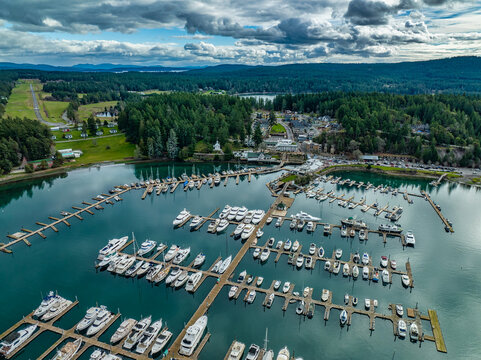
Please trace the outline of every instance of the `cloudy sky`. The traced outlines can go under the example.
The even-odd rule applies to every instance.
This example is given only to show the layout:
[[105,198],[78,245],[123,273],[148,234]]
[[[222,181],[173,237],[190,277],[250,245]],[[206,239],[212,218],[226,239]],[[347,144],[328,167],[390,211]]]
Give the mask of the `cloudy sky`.
[[182,66],[227,63],[254,64],[275,64],[307,62],[390,62],[432,59],[464,55],[481,55],[481,0],[72,0],[0,0],[0,60],[21,63],[43,63],[57,65],[71,65],[79,63],[103,63]]

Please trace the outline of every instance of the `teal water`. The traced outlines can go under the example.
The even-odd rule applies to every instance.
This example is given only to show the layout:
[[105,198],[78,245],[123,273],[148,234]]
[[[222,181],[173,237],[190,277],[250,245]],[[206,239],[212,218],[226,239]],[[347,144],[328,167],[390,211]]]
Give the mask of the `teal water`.
[[[275,265],[273,255],[265,265],[259,265],[248,253],[236,270],[236,274],[246,268],[250,274],[263,276],[266,288],[275,279],[294,282],[299,292],[306,286],[314,287],[314,297],[320,298],[322,288],[333,290],[333,302],[342,303],[346,292],[363,299],[367,297],[379,299],[378,311],[388,313],[387,305],[392,302],[401,303],[408,307],[418,306],[424,314],[428,308],[437,311],[448,351],[447,356],[437,352],[434,343],[413,344],[393,338],[391,322],[377,319],[375,332],[370,333],[368,318],[354,315],[351,327],[339,328],[338,312],[332,310],[330,321],[323,321],[323,308],[317,308],[314,318],[310,320],[298,317],[293,304],[283,313],[281,299],[277,299],[269,311],[262,307],[263,296],[258,296],[253,305],[244,305],[242,294],[236,302],[227,300],[228,288],[224,288],[210,309],[208,329],[212,336],[201,355],[200,359],[222,359],[233,340],[262,345],[266,328],[269,328],[269,346],[277,351],[285,345],[304,359],[334,358],[355,359],[371,357],[397,359],[425,358],[479,359],[481,321],[480,308],[481,278],[479,260],[481,249],[480,195],[473,189],[445,184],[434,190],[426,182],[382,177],[360,173],[347,173],[344,177],[405,188],[415,193],[425,188],[443,208],[443,212],[454,224],[455,234],[446,234],[440,220],[427,202],[414,197],[414,205],[408,205],[401,197],[327,184],[321,186],[357,198],[367,196],[368,202],[403,206],[405,210],[400,222],[405,229],[411,229],[416,233],[417,247],[404,249],[395,237],[383,244],[381,238],[372,236],[362,245],[358,240],[342,239],[337,231],[330,237],[324,237],[320,228],[313,234],[291,232],[286,223],[280,230],[271,225],[266,227],[261,243],[273,235],[277,240],[298,239],[306,250],[311,242],[324,246],[327,254],[339,246],[344,250],[344,259],[353,251],[368,251],[377,262],[382,254],[396,259],[401,270],[408,258],[412,265],[415,287],[412,291],[403,288],[397,276],[389,287],[327,274],[318,263],[313,271],[293,269],[284,257]],[[131,191],[123,195],[124,201],[111,206],[93,216],[85,214],[83,222],[71,218],[71,228],[59,225],[59,233],[47,232],[47,239],[33,238],[31,248],[19,243],[12,255],[0,254],[0,280],[2,284],[0,332],[9,327],[34,309],[40,301],[40,294],[52,289],[72,300],[78,297],[80,304],[56,324],[69,329],[81,318],[88,307],[99,303],[130,317],[152,314],[154,318],[162,318],[176,336],[214,284],[215,279],[207,279],[195,294],[150,285],[145,279],[127,279],[95,270],[94,263],[98,249],[111,238],[134,233],[140,241],[147,237],[166,243],[192,246],[191,259],[202,250],[207,255],[206,268],[218,257],[236,253],[242,244],[229,237],[232,226],[222,235],[207,234],[206,227],[197,232],[189,232],[188,228],[173,230],[172,219],[185,207],[195,213],[206,215],[216,208],[229,204],[267,210],[273,200],[264,184],[279,174],[255,176],[250,184],[245,177],[237,187],[232,179],[228,185],[185,192],[180,188],[173,194],[152,195],[142,202],[140,191]],[[149,176],[162,177],[171,174],[172,167],[164,164],[112,166],[71,171],[67,176],[7,186],[0,188],[0,227],[4,235],[18,231],[21,227],[36,228],[35,221],[48,222],[48,216],[58,216],[60,212],[109,189],[116,184],[129,183]],[[369,213],[341,208],[336,204],[320,203],[299,194],[289,212],[306,211],[331,223],[338,223],[341,218],[355,215],[375,227],[384,220]],[[15,359],[34,359],[58,338],[52,334],[43,334],[18,355]],[[192,166],[176,164],[175,175],[193,172]],[[213,165],[203,165],[193,170],[202,173],[214,172]],[[120,321],[100,338],[106,342]],[[423,323],[424,331],[431,334],[429,323]],[[89,351],[80,358],[88,359]]]

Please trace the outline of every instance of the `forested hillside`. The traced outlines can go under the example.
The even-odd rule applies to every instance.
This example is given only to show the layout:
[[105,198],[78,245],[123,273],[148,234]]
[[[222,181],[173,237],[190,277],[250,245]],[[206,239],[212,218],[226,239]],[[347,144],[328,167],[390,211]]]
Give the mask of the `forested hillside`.
[[[173,73],[169,72],[136,72],[112,73],[39,71],[26,69],[13,71],[21,78],[38,78],[46,84],[44,90],[61,96],[66,94],[83,93],[107,94],[112,98],[128,91],[144,91],[150,89],[177,91],[196,91],[207,88],[222,89],[232,93],[255,92],[299,93],[333,91],[353,91],[413,94],[436,93],[479,93],[481,89],[481,57],[460,57],[456,58],[428,61],[387,64],[335,64],[331,63],[311,64],[298,64],[278,66],[244,66],[224,65]],[[11,71],[1,71],[0,78],[6,73]]]
[[129,141],[139,145],[138,151],[151,158],[161,158],[165,152],[174,158],[180,150],[179,157],[184,158],[192,155],[196,143],[201,140],[209,144],[213,144],[218,140],[223,146],[229,138],[243,140],[251,131],[251,125],[250,114],[252,110],[252,104],[251,100],[228,96],[214,96],[185,93],[173,93],[152,96],[142,101],[129,102],[119,116],[118,122],[119,128],[125,131]]

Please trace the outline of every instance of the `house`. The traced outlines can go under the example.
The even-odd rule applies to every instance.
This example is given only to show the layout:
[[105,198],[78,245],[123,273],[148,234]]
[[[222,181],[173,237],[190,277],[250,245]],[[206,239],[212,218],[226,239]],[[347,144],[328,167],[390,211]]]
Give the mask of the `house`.
[[111,122],[109,122],[107,126],[108,128],[112,128],[116,126],[116,124]]
[[321,149],[320,144],[316,143],[311,140],[308,140],[301,143],[301,148],[304,152],[311,153],[319,153]]

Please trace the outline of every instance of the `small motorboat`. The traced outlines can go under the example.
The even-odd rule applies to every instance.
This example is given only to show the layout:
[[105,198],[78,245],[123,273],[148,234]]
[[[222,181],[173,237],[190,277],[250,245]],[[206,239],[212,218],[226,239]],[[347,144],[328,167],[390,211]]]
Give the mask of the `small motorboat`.
[[340,271],[340,267],[341,269],[340,263],[339,261],[335,261],[334,264],[332,272],[335,274],[338,274]]
[[253,258],[255,259],[259,258],[259,257],[261,253],[261,249],[259,248],[255,248],[254,252],[253,253]]
[[407,329],[406,322],[402,319],[398,321],[398,336],[401,338],[405,338],[405,337],[407,333]]
[[349,276],[349,272],[350,268],[348,263],[345,263],[343,266],[343,276],[345,277]]
[[313,260],[311,256],[307,256],[305,259],[305,265],[306,269],[311,269],[313,264]]
[[353,306],[357,306],[358,302],[358,298],[357,297],[353,297],[353,298],[352,302]]
[[261,262],[266,262],[270,255],[270,250],[268,248],[264,248],[261,253],[260,258]]
[[258,287],[260,287],[262,284],[264,280],[264,278],[260,276],[257,278],[256,285]]
[[246,303],[252,304],[254,301],[256,297],[256,292],[255,290],[251,290],[249,293],[246,301],[248,302]]
[[247,275],[247,274],[246,270],[243,270],[239,275],[238,279],[237,280],[238,283],[242,283],[245,279]]
[[363,252],[362,260],[362,264],[365,265],[369,265],[370,259],[369,255],[366,251],[364,254]]
[[300,245],[298,240],[295,240],[292,245],[292,251],[295,252],[298,250]]
[[316,245],[313,243],[310,244],[309,253],[310,255],[314,255],[316,251]]
[[273,220],[273,218],[272,217],[268,217],[266,220],[266,224],[269,225],[270,225],[270,224]]
[[328,271],[329,271],[331,267],[331,263],[330,261],[326,261],[324,265],[324,269]]
[[418,340],[419,334],[418,326],[414,323],[415,322],[411,323],[409,330],[410,334],[410,337],[411,341],[415,342]]
[[397,315],[401,317],[402,317],[404,313],[403,308],[404,307],[400,304],[396,304],[395,306],[396,312]]
[[275,240],[274,237],[273,237],[269,238],[269,239],[267,243],[267,246],[272,248],[274,245]]
[[409,276],[404,274],[404,275],[401,276],[402,285],[405,287],[411,286],[410,285],[410,281]]
[[296,309],[296,314],[300,315],[303,314],[305,306],[305,302],[303,300],[299,300],[301,301],[298,301],[298,305]]
[[284,249],[285,251],[289,251],[291,249],[292,245],[292,243],[290,239],[288,239],[284,244]]
[[299,268],[297,269],[302,268],[302,267],[304,263],[304,256],[302,254],[298,254],[300,255],[298,256],[296,262],[296,267]]
[[389,276],[389,272],[385,269],[383,269],[382,272],[382,280],[384,284],[386,284],[390,282]]
[[276,280],[274,283],[274,287],[273,287],[276,292],[280,287],[281,283],[281,282],[280,280]]
[[396,260],[390,260],[390,264],[392,269],[395,270],[397,268],[397,264]]
[[340,259],[341,258],[343,253],[342,249],[338,248],[339,249],[336,249],[335,253],[335,257],[336,259]]
[[368,300],[366,297],[365,302],[365,306],[366,310],[369,310],[371,306],[371,302],[369,298]]
[[329,299],[330,291],[326,289],[324,289],[322,290],[321,299],[324,303],[325,302]]
[[376,269],[375,268],[372,276],[372,281],[374,282],[378,282],[379,280],[379,271]]
[[205,261],[206,256],[202,253],[199,253],[194,260],[193,267],[196,268],[201,266]]
[[289,282],[285,282],[283,286],[282,292],[285,293],[287,293],[290,289],[291,283]]
[[358,252],[356,252],[353,256],[353,261],[355,264],[359,264],[360,260],[360,256]]
[[271,307],[275,298],[275,297],[274,293],[270,293],[272,294],[268,295],[268,299],[266,303],[266,307],[269,308]]
[[352,269],[352,275],[354,279],[357,279],[359,275],[359,269],[357,265],[354,265]]
[[283,244],[283,242],[282,241],[278,241],[276,245],[276,249],[281,249]]
[[340,315],[340,322],[341,326],[344,326],[347,322],[347,314],[346,310],[342,310],[341,314]]
[[151,252],[155,247],[157,244],[157,242],[152,240],[147,240],[142,243],[140,248],[137,253],[138,256],[142,256],[147,254]]
[[381,260],[380,263],[381,267],[386,268],[388,264],[388,258],[385,256],[381,256]]
[[323,247],[321,245],[318,250],[318,256],[322,258],[323,257],[324,257],[325,252]]
[[349,294],[346,293],[344,297],[344,304],[347,305],[348,305],[349,301]]
[[363,269],[363,275],[362,273],[363,280],[368,280],[369,278],[369,271],[370,273],[368,266],[364,266]]
[[233,287],[232,285],[229,291],[229,294],[228,295],[229,299],[232,299],[235,295],[237,293],[238,287],[233,285]]

